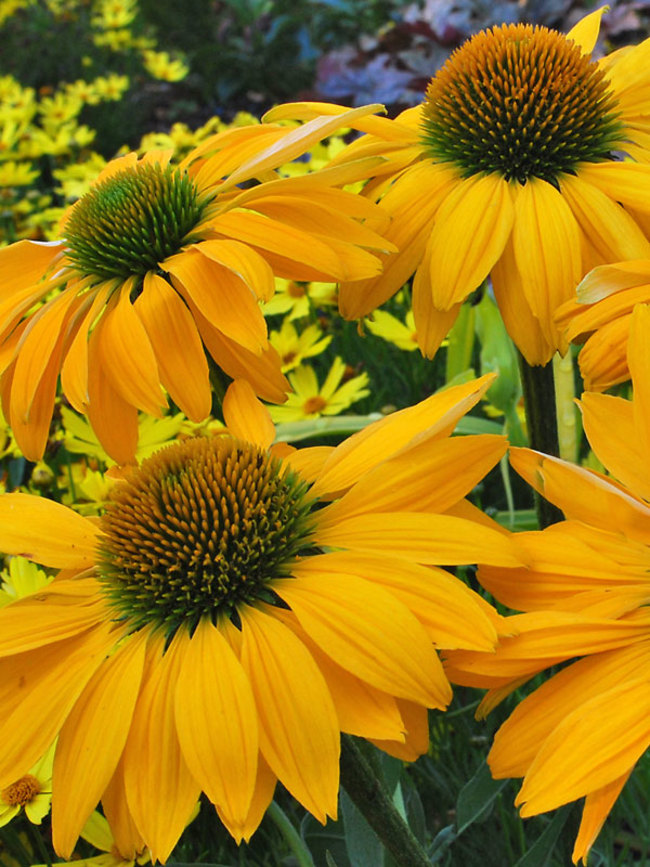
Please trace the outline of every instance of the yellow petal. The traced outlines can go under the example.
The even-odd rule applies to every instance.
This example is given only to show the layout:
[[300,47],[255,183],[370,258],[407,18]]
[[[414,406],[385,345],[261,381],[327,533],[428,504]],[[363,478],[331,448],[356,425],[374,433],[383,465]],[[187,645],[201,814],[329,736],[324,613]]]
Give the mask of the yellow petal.
[[462,301],[484,281],[500,257],[513,227],[514,209],[509,184],[500,175],[492,174],[462,179],[444,201],[438,210],[428,251],[431,261],[433,300],[435,308],[448,311],[454,304]]
[[[48,499],[21,493],[13,493],[0,496],[0,549],[7,554],[22,556],[44,565],[56,568],[74,568],[91,566],[95,563],[96,545],[100,534],[95,524],[67,507]],[[35,526],[39,529],[38,534],[34,533]]]
[[647,293],[647,297],[650,297],[650,260],[645,259],[620,262],[613,265],[602,265],[591,270],[578,286],[576,292],[578,300],[581,304],[592,304],[622,290],[645,286]]
[[229,817],[229,830],[239,844],[243,836],[257,777],[258,738],[257,715],[252,692],[242,667],[227,642],[209,620],[203,620],[185,647],[176,687],[175,712],[176,726],[183,756],[195,779],[211,801]]
[[[470,521],[452,516],[412,512],[369,514],[341,520],[334,524],[317,529],[316,538],[320,545],[340,547],[366,552],[384,552],[426,565],[455,565],[477,563],[490,563],[494,565],[511,566],[521,565],[514,542],[500,533]],[[319,513],[326,520],[326,509]]]
[[16,292],[30,286],[34,288],[63,250],[64,246],[62,242],[35,242],[27,240],[22,240],[0,249],[0,299],[11,299]]
[[224,397],[222,409],[226,426],[233,436],[257,445],[265,451],[271,444],[275,437],[275,428],[267,408],[256,397],[252,387],[246,380],[237,379],[229,386]]
[[156,643],[148,651],[150,672],[140,691],[124,753],[124,775],[128,806],[138,828],[152,852],[152,860],[166,860],[189,820],[201,790],[182,756],[175,725],[174,710],[178,673],[189,638],[184,631],[178,631],[164,656],[160,657],[160,644]]
[[0,757],[0,788],[5,788],[25,773],[50,747],[83,689],[116,640],[108,625],[101,625],[77,635],[38,649],[0,660],[0,674],[2,678],[2,721],[0,725],[3,747]]
[[[648,329],[650,321],[650,307],[644,304],[636,306],[632,314],[627,356],[634,391],[633,412],[636,434],[635,440],[638,445],[639,453],[645,456],[650,438],[650,382],[648,378],[650,374],[650,347],[648,343]],[[635,485],[631,485],[632,490],[638,492]]]
[[267,301],[273,296],[275,289],[274,276],[272,270],[264,258],[248,246],[234,240],[207,240],[197,244],[195,248],[203,254],[231,271],[243,281],[256,296],[262,300]]
[[[327,569],[326,556],[320,560],[321,570],[310,568],[310,562],[296,566],[294,572],[297,579],[274,581],[274,589],[295,614],[305,631],[329,657],[356,676],[388,694],[418,702],[423,705],[444,709],[451,699],[451,691],[426,631],[406,606],[382,588],[352,574],[332,574]],[[409,642],[404,641],[404,635],[409,635]]]
[[454,386],[437,393],[415,405],[394,413],[370,425],[363,430],[349,437],[334,450],[324,464],[322,473],[315,483],[311,492],[316,496],[342,491],[358,480],[363,474],[388,458],[397,454],[430,437],[446,435],[451,432],[460,418],[474,406],[492,383],[494,376],[489,375],[460,386]]
[[560,723],[545,741],[528,771],[516,802],[521,805],[521,815],[528,816],[555,808],[614,782],[629,771],[650,744],[650,727],[647,722],[650,711],[650,696],[645,679],[620,684],[584,703]]
[[398,701],[398,706],[406,728],[404,742],[387,740],[372,739],[373,744],[390,755],[403,761],[413,762],[426,753],[429,746],[429,723],[427,710],[421,706],[403,699]]
[[449,310],[443,311],[436,308],[433,304],[432,292],[431,261],[430,255],[425,252],[424,256],[415,273],[412,286],[412,307],[416,331],[416,339],[422,353],[426,358],[432,359],[456,320],[462,306],[461,302],[452,306]]
[[92,302],[77,330],[76,334],[65,352],[65,356],[61,368],[61,387],[74,409],[81,413],[86,413],[89,401],[88,388],[88,346],[89,332],[100,312],[104,308],[112,288],[111,283],[107,283],[95,288]]
[[339,732],[336,712],[324,680],[309,652],[289,629],[273,617],[256,608],[240,609],[243,642],[241,660],[249,678],[257,706],[260,728],[261,751],[273,772],[295,798],[321,822],[325,823],[327,816],[336,818],[339,775]]
[[217,806],[217,812],[221,820],[230,833],[235,837],[239,835],[246,843],[259,826],[266,811],[272,800],[277,780],[261,753],[258,758],[257,776],[253,795],[248,813],[243,827],[233,823],[229,814],[222,808]]
[[528,306],[539,322],[546,341],[556,349],[564,349],[554,319],[555,311],[562,303],[571,298],[582,275],[581,244],[578,226],[571,210],[555,187],[543,180],[534,178],[518,189],[515,199],[515,218],[512,236],[514,254]]
[[579,172],[582,179],[600,190],[614,201],[618,201],[626,207],[646,213],[650,210],[650,166],[626,161],[607,161],[600,163],[587,163],[581,164]]
[[602,15],[609,10],[609,6],[603,5],[596,10],[584,16],[567,32],[566,36],[567,40],[573,40],[582,50],[583,54],[591,54],[597,41],[600,29]]
[[57,744],[53,771],[52,832],[55,851],[63,857],[69,859],[84,824],[102,796],[113,775],[126,740],[142,676],[145,644],[141,633],[136,633],[99,667],[80,696],[62,728]]
[[200,336],[190,311],[167,281],[149,271],[144,278],[143,290],[134,305],[134,309],[144,325],[158,363],[161,382],[179,408],[193,421],[201,422],[211,413],[212,399],[208,366]]
[[208,321],[224,334],[255,354],[259,354],[267,345],[266,324],[257,300],[246,284],[234,272],[199,252],[197,248],[192,248],[165,261],[162,266],[171,274],[175,286],[184,297],[190,299]]
[[585,865],[587,861],[587,856],[615,802],[621,792],[631,773],[631,769],[620,777],[600,788],[589,793],[585,800],[581,822],[571,858],[575,864],[581,859]]

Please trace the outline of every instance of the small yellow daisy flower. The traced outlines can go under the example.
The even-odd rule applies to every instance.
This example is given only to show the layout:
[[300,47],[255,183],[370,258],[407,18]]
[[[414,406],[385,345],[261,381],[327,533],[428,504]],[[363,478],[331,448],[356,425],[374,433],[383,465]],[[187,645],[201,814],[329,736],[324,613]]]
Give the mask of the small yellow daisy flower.
[[401,321],[387,311],[377,310],[364,322],[369,332],[395,345],[402,350],[410,352],[418,348],[417,337],[413,312],[410,310],[406,313],[405,322]]
[[288,375],[292,390],[284,405],[268,407],[274,423],[284,423],[317,418],[323,415],[338,415],[357,401],[369,395],[370,391],[367,387],[369,380],[365,372],[353,377],[341,384],[348,368],[340,357],[336,357],[322,386],[319,386],[315,370],[309,365],[301,365]]
[[52,796],[52,777],[55,746],[51,746],[47,751],[31,768],[30,771],[0,790],[0,828],[7,824],[22,811],[32,824],[41,824],[42,820],[50,811]]
[[296,367],[306,358],[315,356],[323,352],[332,340],[332,335],[324,335],[318,325],[314,324],[308,326],[298,332],[287,317],[283,322],[280,330],[271,332],[269,337],[271,344],[277,351],[282,363],[282,372],[286,373]]

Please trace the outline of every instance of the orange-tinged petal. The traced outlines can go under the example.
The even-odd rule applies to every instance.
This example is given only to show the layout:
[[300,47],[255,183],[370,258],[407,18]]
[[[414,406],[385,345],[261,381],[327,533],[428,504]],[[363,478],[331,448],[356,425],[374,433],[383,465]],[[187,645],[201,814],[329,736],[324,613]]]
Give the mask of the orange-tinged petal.
[[199,251],[204,255],[230,270],[242,280],[259,299],[267,301],[273,296],[275,289],[275,283],[273,271],[263,257],[248,246],[234,240],[206,240],[195,245],[195,249]]
[[57,744],[53,772],[52,823],[53,846],[58,854],[69,860],[84,824],[102,796],[114,773],[126,740],[141,681],[144,660],[145,642],[142,633],[136,633],[96,670],[62,727]]
[[222,408],[225,422],[228,429],[235,437],[258,445],[261,449],[266,450],[271,444],[275,437],[275,428],[267,408],[258,400],[251,385],[245,380],[237,379],[229,386],[224,397]]
[[3,709],[0,726],[3,748],[0,757],[0,788],[5,788],[21,776],[40,759],[50,747],[83,689],[115,642],[110,625],[104,624],[72,637],[47,646],[0,660],[0,672],[3,688]]
[[389,459],[377,467],[368,471],[341,499],[328,506],[328,522],[372,512],[383,512],[403,510],[431,511],[443,512],[464,497],[498,462],[506,452],[508,442],[498,434],[449,438],[442,440],[429,439],[405,453]]
[[584,16],[567,32],[566,36],[567,40],[571,40],[581,47],[583,54],[591,54],[594,48],[599,35],[602,15],[610,8],[605,4],[596,10]]
[[51,644],[79,634],[101,622],[106,615],[105,609],[99,604],[87,604],[85,599],[76,605],[66,604],[56,604],[57,600],[46,590],[15,601],[11,608],[7,607],[0,610],[0,657],[11,656]]
[[637,209],[643,213],[650,211],[650,168],[646,165],[625,161],[607,161],[600,163],[582,163],[579,170],[580,177],[600,190],[611,199],[620,203],[629,208]]
[[[511,566],[521,565],[515,542],[490,528],[454,516],[412,512],[391,512],[393,513],[370,514],[344,519],[322,528],[318,525],[316,539],[320,545],[348,548],[356,551],[373,552],[382,551],[426,565],[455,565],[477,563],[489,563],[494,565]],[[327,521],[327,507],[317,515]]]
[[558,190],[545,180],[533,178],[518,188],[515,198],[515,217],[512,235],[514,256],[521,279],[521,283],[529,308],[539,322],[546,340],[553,346],[563,351],[567,348],[562,342],[554,321],[554,313],[559,306],[571,297],[582,275],[581,244],[578,225],[569,207]]
[[334,446],[318,446],[296,449],[289,454],[283,457],[283,462],[301,475],[306,480],[311,482],[315,480],[322,470],[323,466],[334,450]]
[[494,375],[489,375],[466,384],[449,388],[435,394],[415,405],[392,414],[349,437],[335,449],[325,463],[321,474],[315,483],[312,492],[316,497],[342,491],[358,480],[363,474],[387,459],[429,437],[445,435],[451,432],[459,419],[475,405],[494,380]]
[[433,303],[432,291],[431,258],[426,252],[415,273],[412,286],[412,308],[415,322],[417,343],[423,355],[428,358],[433,357],[456,320],[463,302],[454,305],[445,311],[437,309]]
[[577,176],[563,175],[559,182],[562,195],[569,205],[574,216],[589,242],[595,249],[601,261],[607,263],[627,259],[650,258],[650,243],[632,218],[621,205],[591,184]]
[[581,859],[585,865],[587,861],[587,856],[614,804],[630,776],[632,769],[601,788],[589,793],[586,797],[581,821],[578,834],[575,841],[572,857],[574,863]]
[[36,283],[42,278],[50,266],[63,250],[64,245],[60,242],[35,242],[28,240],[22,240],[0,249],[0,299],[10,299],[19,291],[29,286],[35,287]]
[[[577,288],[576,292],[578,300],[581,304],[592,304],[620,291],[650,284],[650,259],[638,259],[625,262],[621,262],[611,265],[602,265],[593,269],[586,275]],[[648,296],[650,296],[650,288],[647,288]]]
[[127,401],[113,386],[104,372],[104,362],[98,341],[104,322],[102,318],[90,338],[89,349],[88,393],[89,397],[88,416],[90,423],[100,442],[109,456],[119,464],[134,463],[138,439],[138,419],[136,407]]
[[201,422],[211,413],[212,396],[209,378],[209,370],[200,335],[190,311],[168,282],[151,271],[144,276],[143,290],[134,305],[135,311],[143,324],[150,340],[157,361],[161,382],[175,403],[192,421]]
[[[406,606],[385,590],[358,576],[329,573],[323,558],[321,571],[309,568],[309,562],[294,567],[294,575],[298,580],[286,579],[273,582],[274,589],[293,611],[307,634],[337,663],[356,676],[388,694],[414,701],[423,705],[444,709],[451,699],[451,691],[426,631]],[[403,641],[405,634],[409,636],[408,642]]]
[[145,845],[144,841],[129,811],[126,796],[124,781],[124,764],[122,755],[112,778],[105,790],[102,799],[102,808],[109,822],[116,848],[124,860],[135,860],[137,854],[141,852]]
[[462,180],[443,202],[437,213],[428,252],[431,259],[433,301],[435,308],[448,311],[455,304],[462,301],[484,281],[500,257],[512,230],[515,214],[509,184],[499,174],[481,175]]
[[298,157],[307,151],[313,145],[343,127],[351,126],[358,120],[382,110],[380,103],[349,110],[338,116],[320,116],[308,121],[301,126],[287,132],[282,138],[247,161],[231,174],[227,182],[228,187],[238,184],[253,177],[259,177],[260,173],[273,169]]
[[266,323],[257,300],[248,286],[237,274],[193,248],[165,261],[164,267],[171,275],[175,286],[182,295],[193,303],[213,326],[251,352],[258,354],[267,346]]
[[257,714],[252,692],[242,666],[217,628],[208,620],[203,620],[183,649],[183,658],[177,680],[175,704],[176,727],[183,756],[196,781],[211,801],[229,817],[229,830],[239,843],[246,832],[246,823],[257,778],[258,739]]
[[403,761],[413,762],[426,753],[429,745],[429,733],[428,714],[426,708],[414,703],[403,700],[398,700],[398,706],[405,725],[406,732],[404,742],[389,740],[371,739],[373,744],[390,755]]
[[261,751],[273,772],[295,798],[321,822],[325,823],[327,816],[336,817],[339,776],[339,728],[335,709],[322,675],[308,651],[295,635],[278,620],[260,610],[247,607],[240,610],[242,625],[242,663],[250,681],[256,701],[260,728]]
[[539,492],[562,510],[568,519],[575,519],[606,530],[614,526],[631,538],[646,543],[650,542],[650,507],[600,474],[527,449],[510,448],[510,461],[515,470]]
[[629,771],[650,744],[650,726],[647,721],[650,711],[650,693],[645,679],[622,683],[586,702],[562,720],[545,741],[530,767],[516,801],[521,807],[521,816],[529,816],[555,808],[614,782]]
[[161,417],[161,408],[166,407],[167,401],[160,385],[157,360],[145,328],[136,312],[130,299],[131,281],[127,281],[120,290],[117,302],[102,317],[102,327],[94,332],[99,335],[99,346],[104,368],[102,375],[109,379],[114,389],[130,404],[152,415]]
[[[635,390],[635,403],[608,395],[596,394],[585,392],[579,404],[582,412],[584,430],[591,446],[601,461],[616,478],[645,500],[650,500],[650,467],[646,466],[645,457],[648,453],[650,427],[635,426],[635,405],[638,409]],[[611,423],[615,417],[616,424]]]
[[[636,434],[635,440],[638,445],[639,453],[646,458],[650,436],[650,368],[650,347],[648,343],[648,331],[650,324],[650,307],[644,304],[636,306],[632,314],[628,347],[628,365],[633,383],[633,412]],[[636,491],[636,487],[632,484],[632,490]]]
[[[25,557],[43,565],[58,568],[71,568],[88,567],[95,563],[97,541],[100,534],[98,528],[90,521],[67,507],[48,499],[21,493],[13,493],[0,496],[0,549],[7,554]],[[36,526],[39,534],[33,533]]]
[[222,822],[233,836],[240,835],[244,841],[248,842],[251,836],[257,829],[264,815],[272,800],[277,780],[276,776],[269,767],[261,753],[258,758],[256,783],[250,807],[243,828],[240,823],[234,824],[229,815],[222,807],[217,806],[217,812]]
[[174,710],[178,674],[189,637],[182,631],[178,631],[163,657],[159,657],[160,645],[156,644],[148,650],[150,673],[140,691],[124,753],[124,778],[129,809],[139,830],[152,852],[152,860],[166,860],[189,820],[200,793],[200,788],[187,766],[181,751],[176,730]]

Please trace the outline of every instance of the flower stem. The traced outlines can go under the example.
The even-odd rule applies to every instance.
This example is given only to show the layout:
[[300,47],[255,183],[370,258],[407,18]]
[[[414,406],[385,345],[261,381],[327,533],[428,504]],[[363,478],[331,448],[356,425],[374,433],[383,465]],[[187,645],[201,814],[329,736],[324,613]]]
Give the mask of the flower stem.
[[314,863],[310,853],[300,836],[284,812],[275,801],[272,801],[267,810],[267,814],[277,827],[296,858],[296,863],[301,867],[314,867]]
[[[519,354],[521,379],[530,448],[551,456],[559,457],[559,450],[553,364],[541,366],[530,366],[523,357]],[[535,492],[535,505],[540,529],[562,520],[563,516],[559,509]]]
[[362,753],[354,739],[348,735],[341,735],[341,782],[347,793],[399,867],[431,867],[431,861],[388,796],[380,780],[373,770],[369,761]]

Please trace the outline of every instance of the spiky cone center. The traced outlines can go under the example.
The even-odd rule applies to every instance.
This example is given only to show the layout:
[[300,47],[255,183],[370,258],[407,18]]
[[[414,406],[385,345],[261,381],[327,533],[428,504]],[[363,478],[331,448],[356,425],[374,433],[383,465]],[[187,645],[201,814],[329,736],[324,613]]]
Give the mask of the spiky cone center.
[[311,548],[314,499],[308,496],[308,483],[257,446],[225,435],[209,438],[197,438],[175,443],[160,451],[133,470],[115,489],[101,523],[103,538],[99,559],[99,572],[107,597],[119,616],[132,631],[148,624],[162,628],[169,637],[183,625],[192,633],[203,617],[216,622],[226,616],[238,626],[237,607],[261,600],[273,604],[279,602],[272,589],[272,579],[289,576],[297,558]]
[[554,183],[563,173],[574,173],[580,162],[599,162],[611,158],[612,151],[621,148],[623,131],[617,100],[603,72],[574,42],[558,32],[539,26],[510,24],[479,32],[457,49],[429,83],[423,108],[422,141],[426,154],[439,161],[454,163],[464,177],[482,173],[499,173],[506,179],[524,183],[532,176]]
[[101,280],[114,278],[123,279],[129,276],[142,276],[192,240],[192,233],[200,222],[208,200],[199,190],[190,175],[170,166],[162,167],[156,163],[137,163],[98,183],[75,204],[65,225],[68,259],[83,276],[94,275]]
[[41,785],[38,779],[32,774],[27,774],[0,792],[0,799],[6,804],[10,806],[24,806],[32,801],[41,791]]

